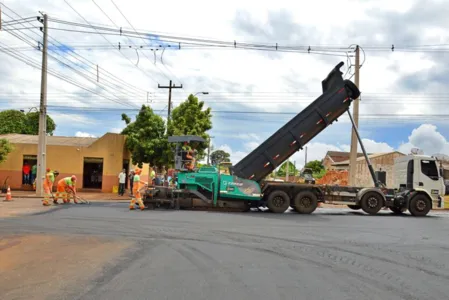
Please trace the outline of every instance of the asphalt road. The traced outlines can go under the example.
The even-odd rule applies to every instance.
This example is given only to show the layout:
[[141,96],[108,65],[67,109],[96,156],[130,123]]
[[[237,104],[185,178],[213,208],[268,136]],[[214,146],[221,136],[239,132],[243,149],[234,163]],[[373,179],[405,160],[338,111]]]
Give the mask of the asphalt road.
[[433,213],[426,218],[402,217],[394,216],[387,212],[374,216],[347,210],[321,209],[311,215],[299,215],[294,213],[276,214],[258,212],[244,213],[227,213],[161,210],[157,211],[128,211],[125,203],[94,203],[89,206],[77,205],[66,206],[51,212],[37,215],[0,220],[0,235],[18,233],[42,233],[104,237],[133,242],[124,254],[101,270],[85,276],[86,281],[75,284],[51,298],[58,299],[155,299],[229,300],[244,299],[304,299],[308,300],[329,299],[383,299],[438,299],[447,299],[449,292],[449,213]]

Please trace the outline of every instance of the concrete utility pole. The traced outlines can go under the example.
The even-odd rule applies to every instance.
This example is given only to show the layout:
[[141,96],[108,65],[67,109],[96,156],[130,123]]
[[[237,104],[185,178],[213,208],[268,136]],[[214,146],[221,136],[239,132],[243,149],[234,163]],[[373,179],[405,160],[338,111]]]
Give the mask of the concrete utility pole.
[[[356,168],[358,149],[358,142],[356,134],[354,127],[352,129],[351,141],[350,156],[349,184],[350,185],[355,185],[356,173]],[[355,52],[355,85],[359,88],[359,82],[360,60],[360,50],[357,44]],[[359,118],[359,98],[353,100],[353,116],[355,127],[359,128],[358,122]]]
[[289,169],[290,163],[289,158],[286,163],[286,182],[290,181],[289,180]]
[[210,165],[210,161],[211,147],[211,139],[214,137],[210,136],[209,137],[208,142],[208,146],[207,161],[207,165]]
[[37,162],[36,191],[36,196],[43,196],[43,188],[42,186],[45,179],[46,169],[46,135],[47,103],[47,50],[48,46],[47,42],[48,24],[48,19],[46,14],[43,14],[43,43],[42,56],[41,79],[41,92],[40,99],[39,122],[38,152],[37,158]]
[[170,119],[172,103],[171,101],[172,89],[179,88],[183,88],[182,83],[180,86],[172,85],[172,80],[169,81],[169,86],[162,86],[159,84],[158,83],[158,88],[168,88],[169,90],[168,107],[167,124]]
[[304,167],[305,169],[305,165],[307,164],[307,145],[305,148],[305,160]]

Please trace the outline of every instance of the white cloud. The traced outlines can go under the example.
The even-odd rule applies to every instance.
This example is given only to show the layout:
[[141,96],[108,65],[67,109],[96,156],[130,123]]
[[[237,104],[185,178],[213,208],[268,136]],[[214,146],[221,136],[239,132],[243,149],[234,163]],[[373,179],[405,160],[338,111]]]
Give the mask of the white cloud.
[[[394,151],[394,148],[384,142],[377,142],[371,139],[366,139],[362,138],[362,141],[364,145],[365,149],[368,153],[381,153],[390,152]],[[349,152],[350,150],[350,145],[343,145],[339,147],[344,151]],[[360,145],[358,145],[358,146],[358,150],[360,153],[361,149]]]
[[97,136],[84,132],[77,131],[75,134],[76,137],[87,137],[94,138]]
[[424,124],[413,130],[411,134],[408,138],[408,142],[400,144],[399,151],[408,154],[412,148],[418,148],[424,151],[424,153],[428,155],[440,154],[449,154],[449,142],[437,129],[435,125],[428,124]]

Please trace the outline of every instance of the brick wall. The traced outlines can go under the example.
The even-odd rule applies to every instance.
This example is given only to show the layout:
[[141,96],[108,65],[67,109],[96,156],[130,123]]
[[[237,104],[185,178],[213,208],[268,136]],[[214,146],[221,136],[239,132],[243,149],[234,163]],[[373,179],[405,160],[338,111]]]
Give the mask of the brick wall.
[[[386,182],[388,187],[392,187],[394,183],[394,159],[403,155],[399,153],[391,153],[386,155],[369,159],[375,171],[379,171],[381,170],[386,172]],[[369,169],[365,160],[357,161],[356,180],[356,186],[369,187],[375,186],[370,174]]]

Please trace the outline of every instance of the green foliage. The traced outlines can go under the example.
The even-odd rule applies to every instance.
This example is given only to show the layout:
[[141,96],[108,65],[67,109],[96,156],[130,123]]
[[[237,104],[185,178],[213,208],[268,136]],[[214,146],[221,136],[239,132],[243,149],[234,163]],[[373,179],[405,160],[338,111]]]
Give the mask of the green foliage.
[[277,172],[276,175],[281,177],[286,176],[287,166],[288,164],[289,176],[296,176],[294,175],[298,174],[298,170],[295,168],[294,164],[288,161],[281,165],[281,166]]
[[126,147],[131,153],[132,160],[140,167],[142,167],[144,163],[148,163],[152,166],[157,166],[168,165],[170,158],[172,159],[173,154],[169,151],[167,139],[164,134],[165,130],[164,120],[160,116],[156,115],[152,109],[148,106],[142,105],[134,123],[126,114],[122,114],[122,119],[128,125],[121,133],[127,136],[126,143]]
[[[37,112],[24,113],[20,111],[16,110],[7,110],[0,112],[0,134],[8,134],[12,133],[23,134],[28,134],[37,135],[39,131],[39,113]],[[52,136],[55,129],[56,129],[56,125],[52,118],[47,115],[47,133]]]
[[320,160],[312,160],[314,161],[309,161],[305,166],[305,168],[310,168],[314,174],[319,174],[323,169],[324,171],[324,166],[322,164]]
[[212,152],[210,156],[210,160],[212,165],[218,165],[223,162],[230,162],[230,154],[222,150],[217,150],[213,152]]
[[[27,134],[38,135],[39,133],[39,112],[31,112],[26,114],[25,127],[25,132],[23,133]],[[56,128],[56,125],[53,119],[48,115],[47,114],[46,124],[46,128],[47,134],[48,134],[52,136]]]
[[[203,110],[204,106],[204,102],[198,100],[198,98],[190,94],[186,101],[185,101],[177,107],[172,110],[171,118],[167,125],[168,136],[177,135],[196,135],[208,140],[209,136],[206,132],[212,128],[211,113],[211,109],[209,108]],[[192,143],[192,147],[198,151],[197,156],[197,161],[205,157],[205,150],[208,146],[207,143]]]
[[13,147],[9,141],[5,139],[0,139],[0,163],[5,162],[8,155],[8,154],[12,152],[14,148]]
[[23,113],[17,110],[7,110],[0,112],[0,134],[5,134],[14,133],[21,134],[25,131],[26,115]]
[[318,179],[322,178],[326,173],[327,172],[324,168],[317,173],[313,173],[313,178]]

